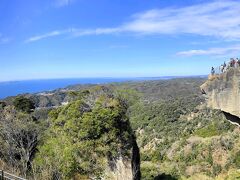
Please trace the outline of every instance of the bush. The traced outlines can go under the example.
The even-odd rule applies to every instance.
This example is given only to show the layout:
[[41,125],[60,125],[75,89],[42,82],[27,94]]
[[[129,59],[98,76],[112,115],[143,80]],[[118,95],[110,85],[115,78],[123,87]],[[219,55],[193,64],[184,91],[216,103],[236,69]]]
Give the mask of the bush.
[[46,136],[46,139],[41,147],[39,147],[39,152],[35,160],[36,169],[39,174],[41,174],[45,171],[49,171],[50,176],[53,177],[56,173],[63,179],[70,179],[76,175],[81,175],[92,176],[98,178],[104,177],[104,171],[108,164],[112,164],[119,156],[128,157],[132,148],[134,135],[129,123],[126,113],[127,110],[124,104],[119,100],[104,93],[96,94],[87,94],[84,98],[74,101],[73,101],[66,106],[55,109],[49,114],[51,121],[51,125],[49,131]]
[[240,168],[240,151],[239,151],[235,154],[234,159],[233,161],[237,168]]
[[28,113],[32,112],[33,108],[34,110],[35,108],[34,102],[29,99],[22,96],[18,96],[18,98],[17,96],[13,102],[14,107],[18,110],[21,111]]
[[3,110],[5,111],[0,117],[0,159],[5,161],[10,167],[17,168],[25,176],[29,171],[31,167],[31,163],[34,157],[37,150],[37,146],[41,135],[43,131],[41,124],[37,123],[31,115],[24,113],[16,111],[13,106],[8,106]]
[[213,165],[213,175],[216,176],[221,173],[222,169],[222,167],[220,165],[216,164],[217,165]]
[[145,166],[141,168],[142,178],[142,179],[147,180],[152,180],[160,173],[159,169],[154,166]]
[[6,105],[6,103],[5,102],[1,102],[0,100],[0,111],[2,108],[3,110]]
[[209,137],[215,136],[220,134],[215,125],[213,124],[212,124],[208,125],[208,126],[201,129],[199,129],[195,131],[195,135],[199,136],[204,138]]

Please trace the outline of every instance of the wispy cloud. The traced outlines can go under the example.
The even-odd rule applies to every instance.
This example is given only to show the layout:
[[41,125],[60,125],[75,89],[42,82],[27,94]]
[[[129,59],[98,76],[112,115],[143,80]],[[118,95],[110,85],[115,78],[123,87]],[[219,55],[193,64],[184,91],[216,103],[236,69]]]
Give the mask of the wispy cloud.
[[236,1],[215,1],[210,3],[200,4],[187,7],[179,8],[174,8],[158,9],[147,11],[147,12],[135,15],[134,19],[132,22],[125,24],[123,28],[130,31],[146,34],[192,34],[206,36],[211,36],[223,38],[240,38],[240,17],[239,15],[240,3]]
[[73,2],[75,0],[55,0],[54,5],[56,7],[60,7],[67,6]]
[[0,44],[6,44],[10,42],[11,40],[11,38],[3,36],[0,32]]
[[237,54],[235,55],[239,54],[240,50],[240,44],[237,44],[237,45],[226,47],[216,48],[202,49],[197,49],[185,51],[178,52],[177,55],[182,56],[191,56],[208,55],[219,55],[232,54],[230,55]]
[[96,35],[111,34],[118,33],[122,31],[120,28],[104,28],[88,29],[87,30],[81,29],[76,29],[72,28],[70,32],[71,32],[73,36],[77,37],[79,36],[92,35]]
[[57,31],[53,31],[45,34],[39,35],[38,35],[31,37],[25,41],[26,43],[31,42],[37,41],[43,39],[56,36],[62,35],[68,32],[67,30],[61,31],[55,30]]
[[[209,36],[222,39],[231,39],[233,40],[240,39],[240,15],[239,17],[240,2],[231,0],[224,0],[222,1],[215,1],[202,4],[198,4],[186,7],[179,8],[175,7],[160,9],[154,9],[139,13],[132,16],[130,21],[123,23],[116,27],[110,27],[91,29],[72,29],[72,31],[67,31],[67,33],[75,37],[79,36],[94,35],[110,34],[123,33],[130,33],[144,35],[162,34],[169,35],[173,35],[190,34],[204,36]],[[34,38],[33,40],[38,40],[49,37],[59,35],[64,33],[50,35],[46,34],[39,37],[41,38]],[[68,0],[61,0],[63,4],[69,4]]]
[[6,44],[10,42],[12,40],[9,38],[4,37],[6,38],[1,38],[0,40],[0,44]]
[[116,28],[106,28],[88,29],[84,29],[68,28],[70,29],[60,30],[56,30],[45,34],[33,36],[28,39],[24,41],[27,42],[27,43],[37,41],[51,37],[58,36],[66,34],[73,36],[71,37],[76,37],[90,35],[94,35],[111,34],[120,32],[120,30]]
[[112,45],[108,47],[111,49],[116,49],[129,48],[129,45],[124,45],[118,44],[120,45]]

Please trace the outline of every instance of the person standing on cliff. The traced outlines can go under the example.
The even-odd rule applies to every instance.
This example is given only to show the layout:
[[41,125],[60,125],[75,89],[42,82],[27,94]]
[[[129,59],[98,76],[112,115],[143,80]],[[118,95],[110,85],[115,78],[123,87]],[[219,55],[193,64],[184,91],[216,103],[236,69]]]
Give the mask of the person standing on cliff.
[[227,68],[226,62],[224,60],[223,69],[223,73],[226,72]]
[[220,68],[220,73],[223,73],[224,69],[224,65],[221,65]]
[[211,69],[211,75],[214,75],[215,74],[215,70],[213,66]]
[[230,58],[230,62],[229,63],[230,67],[233,67],[234,63],[234,59],[232,58]]
[[237,59],[234,59],[234,63],[233,67],[236,68],[237,68]]
[[236,68],[239,68],[239,62],[240,64],[239,58],[236,58],[236,63],[235,64]]

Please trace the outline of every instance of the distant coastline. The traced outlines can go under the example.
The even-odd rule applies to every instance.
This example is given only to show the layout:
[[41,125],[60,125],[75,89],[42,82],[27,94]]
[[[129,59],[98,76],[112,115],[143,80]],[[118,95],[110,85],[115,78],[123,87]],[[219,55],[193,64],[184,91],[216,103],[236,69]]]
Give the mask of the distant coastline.
[[173,76],[151,77],[144,77],[114,78],[109,77],[97,78],[80,78],[58,79],[51,79],[29,80],[6,81],[0,82],[0,99],[3,99],[9,96],[15,96],[19,94],[28,93],[36,93],[44,91],[51,91],[57,89],[66,87],[71,85],[82,84],[97,84],[116,83],[120,82],[137,81],[158,80],[165,80],[177,78],[205,78],[208,76],[204,75],[197,75],[195,76]]

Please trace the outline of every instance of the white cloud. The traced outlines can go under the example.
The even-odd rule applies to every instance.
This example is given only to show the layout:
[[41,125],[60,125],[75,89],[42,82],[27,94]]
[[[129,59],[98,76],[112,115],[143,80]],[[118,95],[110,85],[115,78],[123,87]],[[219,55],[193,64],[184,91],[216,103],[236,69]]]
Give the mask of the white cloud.
[[11,38],[3,36],[0,32],[0,44],[6,44],[10,42],[11,40]]
[[[120,25],[116,27],[110,27],[91,29],[72,29],[71,31],[67,30],[68,34],[77,37],[77,36],[92,35],[112,34],[121,33],[130,33],[143,35],[162,34],[173,35],[190,34],[204,36],[209,36],[219,38],[224,40],[229,39],[233,40],[240,39],[240,17],[239,12],[240,6],[240,2],[231,0],[224,0],[222,1],[216,1],[194,5],[186,7],[181,7],[179,8],[175,7],[160,9],[155,9],[133,15],[131,20]],[[39,40],[45,38],[62,34],[63,33],[51,35],[48,34],[38,36],[41,38],[33,37],[33,41]],[[58,0],[63,4],[68,4],[70,0]]]
[[96,35],[111,34],[118,33],[122,30],[118,28],[105,28],[89,29],[86,30],[82,29],[73,29],[75,28],[71,29],[72,30],[68,32],[71,32],[73,36],[78,37],[78,36],[91,35]]
[[5,44],[10,42],[12,40],[9,38],[4,37],[6,38],[1,38],[0,40],[0,44]]
[[191,56],[208,55],[222,55],[229,54],[234,55],[235,53],[235,55],[239,54],[240,50],[240,44],[236,45],[227,47],[215,48],[210,48],[205,50],[201,49],[197,49],[185,51],[178,52],[177,55],[184,56]]
[[60,7],[67,6],[74,1],[72,0],[55,0],[54,6],[56,7]]
[[28,39],[24,41],[28,43],[44,39],[51,37],[58,36],[66,34],[68,34],[74,37],[84,36],[89,35],[95,35],[110,34],[119,32],[120,31],[116,28],[99,28],[92,30],[94,29],[87,29],[83,30],[85,29],[68,28],[70,29],[62,30],[57,30],[44,34],[31,37]]
[[26,40],[25,42],[32,42],[36,41],[50,37],[57,36],[67,33],[67,31],[61,31],[55,30],[57,31],[53,31],[45,34],[34,36]]
[[133,21],[126,24],[123,27],[125,30],[135,32],[146,34],[185,34],[191,34],[207,36],[211,36],[223,38],[240,38],[240,15],[239,17],[240,2],[234,1],[214,1],[214,2],[196,5],[180,8],[174,8],[158,9],[152,10],[136,15],[135,16]]

